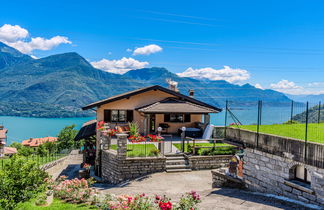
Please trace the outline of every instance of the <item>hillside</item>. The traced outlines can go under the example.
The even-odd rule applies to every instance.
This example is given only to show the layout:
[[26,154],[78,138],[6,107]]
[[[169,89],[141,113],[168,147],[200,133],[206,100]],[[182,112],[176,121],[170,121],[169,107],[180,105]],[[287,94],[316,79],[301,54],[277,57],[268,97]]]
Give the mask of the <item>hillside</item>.
[[182,78],[164,68],[153,67],[130,71],[123,75],[114,74],[102,71],[93,67],[91,64],[78,54],[74,52],[54,55],[39,59],[33,59],[8,46],[0,43],[0,72],[2,80],[0,84],[0,115],[30,116],[39,117],[61,117],[66,116],[71,117],[86,116],[93,115],[93,112],[84,112],[79,108],[89,103],[131,90],[151,85],[160,85],[166,87],[165,79],[170,78],[179,83],[179,90],[186,95],[189,89],[194,89],[196,98],[217,106],[224,107],[225,101],[227,99],[234,101],[237,106],[247,105],[251,103],[255,104],[258,99],[266,101],[270,104],[280,105],[289,103],[289,99],[284,94],[271,90],[262,90],[248,84],[241,86],[231,84],[225,81],[212,81],[206,80],[202,81],[190,78]]
[[[319,110],[319,105],[316,105],[318,106],[311,107],[308,112],[308,122],[311,123],[316,123],[318,122]],[[306,121],[306,111],[303,112],[294,116],[293,119],[293,120],[303,123],[307,122]],[[324,105],[321,105],[320,114],[320,122],[324,122]]]
[[324,94],[320,94],[316,95],[287,95],[289,98],[295,101],[300,102],[306,103],[307,101],[311,103],[319,103],[317,102],[322,101],[323,104],[324,102]]

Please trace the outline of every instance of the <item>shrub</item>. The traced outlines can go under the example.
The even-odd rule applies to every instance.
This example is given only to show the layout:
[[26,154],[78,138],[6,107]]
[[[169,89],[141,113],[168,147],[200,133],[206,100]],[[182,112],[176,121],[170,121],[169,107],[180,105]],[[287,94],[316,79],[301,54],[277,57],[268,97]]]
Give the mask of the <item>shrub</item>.
[[45,194],[41,194],[37,196],[36,199],[35,204],[38,206],[43,206],[47,204],[47,196]]
[[152,151],[151,149],[149,156],[159,156],[160,152],[161,151],[157,149],[153,149]]
[[33,197],[37,194],[44,191],[46,186],[44,179],[49,175],[42,170],[38,168],[36,162],[31,160],[27,160],[23,157],[15,156],[10,159],[10,161],[6,161],[5,170],[0,170],[0,206],[4,209],[13,209],[19,202],[23,202],[28,200]]
[[197,204],[201,202],[200,196],[197,192],[193,191],[192,191],[188,193],[187,193],[181,197],[180,201],[178,203],[175,208],[175,209],[182,210],[188,210],[188,209],[192,210],[197,209]]

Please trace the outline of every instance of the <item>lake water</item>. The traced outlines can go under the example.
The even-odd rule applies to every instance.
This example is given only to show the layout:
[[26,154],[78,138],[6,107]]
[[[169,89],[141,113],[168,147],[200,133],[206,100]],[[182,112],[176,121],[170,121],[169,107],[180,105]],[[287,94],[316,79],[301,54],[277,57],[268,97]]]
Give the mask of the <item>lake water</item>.
[[[7,145],[13,142],[20,142],[31,137],[35,138],[40,137],[53,136],[57,136],[60,130],[66,126],[69,125],[75,124],[77,129],[81,127],[84,122],[94,119],[94,117],[80,118],[30,118],[20,117],[0,116],[0,125],[4,125],[8,130],[8,140]],[[290,119],[290,107],[263,107],[262,116],[262,124],[267,124],[282,123]],[[242,109],[232,110],[233,114],[239,119],[242,124],[257,124],[257,112],[258,112],[256,108],[246,108]],[[215,125],[224,125],[225,111],[211,115],[211,123]],[[232,118],[230,114],[228,114],[228,124],[233,122]],[[294,112],[294,114],[300,113],[305,109],[300,109]]]

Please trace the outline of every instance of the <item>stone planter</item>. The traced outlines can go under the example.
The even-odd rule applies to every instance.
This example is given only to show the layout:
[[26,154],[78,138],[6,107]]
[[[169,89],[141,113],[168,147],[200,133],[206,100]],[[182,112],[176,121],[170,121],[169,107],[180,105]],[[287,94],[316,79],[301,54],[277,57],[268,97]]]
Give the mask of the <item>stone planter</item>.
[[88,169],[83,169],[79,170],[79,176],[81,180],[83,178],[86,179],[90,178],[90,170]]

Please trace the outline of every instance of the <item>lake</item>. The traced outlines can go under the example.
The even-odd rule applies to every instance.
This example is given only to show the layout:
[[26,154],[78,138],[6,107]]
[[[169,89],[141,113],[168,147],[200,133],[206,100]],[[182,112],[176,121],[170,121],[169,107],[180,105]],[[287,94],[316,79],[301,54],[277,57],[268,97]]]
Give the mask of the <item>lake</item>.
[[[57,136],[60,130],[66,126],[69,125],[75,124],[77,129],[81,127],[84,122],[94,119],[94,117],[80,118],[30,118],[22,117],[0,116],[0,125],[4,125],[8,130],[8,139],[7,146],[13,142],[20,142],[31,137],[35,138],[40,137],[53,136]],[[290,107],[263,107],[262,116],[262,124],[267,124],[282,123],[290,119]],[[240,109],[232,110],[232,112],[240,121],[244,125],[257,123],[257,109],[253,108],[246,108]],[[211,115],[211,123],[215,125],[224,125],[225,111]],[[228,114],[228,124],[233,122],[232,118],[230,114]],[[305,109],[300,109],[293,114],[296,114],[300,113]]]

